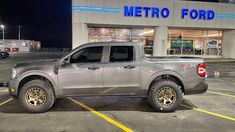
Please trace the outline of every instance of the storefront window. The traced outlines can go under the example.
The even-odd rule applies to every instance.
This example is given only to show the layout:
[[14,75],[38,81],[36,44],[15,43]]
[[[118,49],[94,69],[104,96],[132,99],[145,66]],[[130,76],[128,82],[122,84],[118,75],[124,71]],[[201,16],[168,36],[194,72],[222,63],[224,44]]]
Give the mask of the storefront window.
[[[194,30],[174,29],[170,29],[168,30],[167,53],[169,55],[222,55],[222,31],[218,30]],[[154,32],[153,28],[105,28],[89,27],[88,30],[89,38],[89,42],[107,42],[111,41],[120,42],[135,42],[144,45],[145,51],[145,53],[151,55],[153,52],[153,40]]]
[[125,29],[109,28],[90,28],[88,29],[89,39],[88,37],[90,43],[91,42],[106,42],[110,41],[123,42],[129,42],[130,40],[130,31],[129,29]]
[[146,53],[148,54],[152,54],[153,44],[153,29],[147,28],[105,28],[89,27],[88,30],[88,41],[91,42],[107,42],[111,41],[120,42],[135,42],[144,45]]
[[168,45],[167,43],[168,54],[172,55],[176,54],[189,55],[222,55],[222,50],[221,46],[222,42],[222,31],[210,30],[191,30],[173,29],[169,29],[168,34]]

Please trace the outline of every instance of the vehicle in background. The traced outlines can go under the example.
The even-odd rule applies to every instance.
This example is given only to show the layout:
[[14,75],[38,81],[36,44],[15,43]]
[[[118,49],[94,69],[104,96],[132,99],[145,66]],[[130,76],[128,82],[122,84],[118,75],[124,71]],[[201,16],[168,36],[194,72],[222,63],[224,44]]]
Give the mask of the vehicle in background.
[[82,45],[72,51],[60,59],[56,60],[39,61],[27,63],[23,63],[15,65],[12,70],[12,78],[9,83],[9,91],[12,96],[19,99],[23,107],[30,112],[44,112],[50,109],[56,98],[83,96],[91,96],[98,95],[102,96],[106,95],[123,96],[146,96],[151,105],[158,111],[167,112],[174,111],[181,103],[183,94],[185,95],[202,93],[206,91],[209,86],[205,83],[206,71],[206,66],[203,59],[194,57],[145,57],[144,49],[140,44],[130,43],[123,43],[108,42],[104,43],[91,43]]
[[0,58],[6,58],[10,56],[9,53],[1,51],[0,52]]

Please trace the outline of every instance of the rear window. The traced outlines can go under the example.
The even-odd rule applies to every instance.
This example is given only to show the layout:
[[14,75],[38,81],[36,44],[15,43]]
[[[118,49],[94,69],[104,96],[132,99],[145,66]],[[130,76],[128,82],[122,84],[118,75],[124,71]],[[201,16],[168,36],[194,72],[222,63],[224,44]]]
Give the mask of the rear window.
[[112,46],[111,49],[110,58],[110,62],[119,62],[128,61],[132,61],[133,59],[133,46]]

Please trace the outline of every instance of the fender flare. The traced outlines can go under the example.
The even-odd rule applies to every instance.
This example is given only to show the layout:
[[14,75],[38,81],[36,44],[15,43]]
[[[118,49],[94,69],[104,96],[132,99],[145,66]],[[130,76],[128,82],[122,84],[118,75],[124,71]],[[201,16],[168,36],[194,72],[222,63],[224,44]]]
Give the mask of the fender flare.
[[184,79],[182,75],[175,71],[171,70],[165,70],[158,72],[152,75],[148,80],[148,81],[144,86],[145,89],[149,89],[150,86],[154,79],[155,79],[160,76],[165,75],[171,75],[177,77],[180,81],[181,79],[181,81],[183,85],[184,86],[185,86],[184,83]]
[[20,88],[18,88],[21,81],[27,77],[30,76],[35,76],[33,75],[37,76],[40,76],[45,78],[52,84],[53,88],[54,91],[57,96],[59,94],[59,90],[57,85],[56,84],[55,80],[53,79],[47,74],[43,72],[36,70],[30,70],[32,71],[28,71],[24,73],[20,76],[19,76],[17,80],[18,80],[18,82],[16,86],[17,86],[17,94],[19,89]]

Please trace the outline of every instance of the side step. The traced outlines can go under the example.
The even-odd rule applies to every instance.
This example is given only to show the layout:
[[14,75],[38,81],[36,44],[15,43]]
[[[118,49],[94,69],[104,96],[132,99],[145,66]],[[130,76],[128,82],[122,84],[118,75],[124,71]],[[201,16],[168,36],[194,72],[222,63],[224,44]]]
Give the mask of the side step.
[[132,94],[82,94],[70,95],[66,95],[66,97],[96,97],[109,96],[113,96],[111,97],[115,96],[128,97],[136,98],[145,97],[147,96],[143,96],[131,93]]

